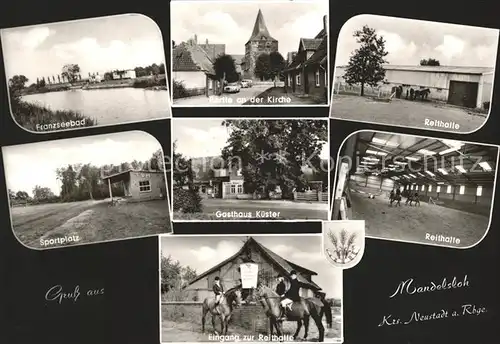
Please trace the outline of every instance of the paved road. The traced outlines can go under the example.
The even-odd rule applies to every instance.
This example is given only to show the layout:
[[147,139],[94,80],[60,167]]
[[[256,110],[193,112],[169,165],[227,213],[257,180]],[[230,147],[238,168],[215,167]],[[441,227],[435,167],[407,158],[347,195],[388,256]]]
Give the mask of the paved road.
[[[375,101],[368,97],[363,97],[351,95],[333,95],[331,107],[331,117],[336,118],[357,121],[400,126],[406,126],[420,128],[428,130],[433,130],[462,133],[477,130],[487,119],[485,115],[479,115],[462,108],[429,102],[411,101],[400,99],[394,99],[390,102]],[[437,127],[426,125],[426,119],[433,121],[453,122],[460,126],[458,130],[449,128]]]
[[208,105],[223,106],[227,105],[230,106],[241,105],[244,103],[257,96],[271,87],[271,85],[255,85],[250,88],[243,88],[237,93],[225,93],[221,96],[212,96],[208,97],[204,96],[204,95],[186,98],[176,99],[173,100],[173,104],[178,105]]

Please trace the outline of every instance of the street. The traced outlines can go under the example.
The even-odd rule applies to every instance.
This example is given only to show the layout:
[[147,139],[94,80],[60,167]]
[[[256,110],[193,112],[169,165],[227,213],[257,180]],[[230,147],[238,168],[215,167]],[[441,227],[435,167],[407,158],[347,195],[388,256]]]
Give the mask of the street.
[[233,106],[241,105],[246,102],[257,96],[268,89],[272,87],[272,85],[255,85],[250,88],[241,88],[239,93],[225,93],[221,96],[217,96],[213,95],[209,97],[204,95],[184,98],[176,99],[172,100],[174,105],[188,106],[197,105],[204,105],[202,106],[211,105],[222,106],[226,105]]

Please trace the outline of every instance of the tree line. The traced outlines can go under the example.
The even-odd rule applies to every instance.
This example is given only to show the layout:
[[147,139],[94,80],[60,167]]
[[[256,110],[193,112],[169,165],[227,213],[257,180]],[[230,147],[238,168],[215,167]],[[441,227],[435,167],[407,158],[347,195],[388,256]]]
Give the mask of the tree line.
[[179,261],[173,259],[170,255],[166,257],[162,255],[161,262],[161,292],[163,293],[179,291],[185,287],[193,280],[198,276],[197,271],[189,266],[182,266]]
[[[160,149],[153,153],[150,159],[145,161],[138,161],[124,162],[118,165],[108,164],[110,165],[97,166],[89,163],[85,164],[72,164],[56,169],[56,178],[60,182],[61,187],[58,195],[55,195],[50,188],[42,186],[35,186],[32,191],[33,196],[31,196],[24,190],[9,190],[9,197],[12,204],[25,203],[31,203],[35,204],[44,203],[68,202],[103,199],[110,197],[109,192],[108,184],[102,180],[103,177],[130,170],[165,171],[165,163],[162,151]],[[117,185],[112,184],[112,191],[113,195],[120,196],[124,195],[123,187],[117,183]]]
[[[356,30],[353,35],[359,45],[357,49],[352,53],[348,62],[345,73],[343,77],[346,83],[351,86],[358,84],[361,88],[360,95],[364,96],[365,85],[375,87],[385,80],[386,72],[383,65],[389,62],[385,59],[389,53],[386,49],[386,40],[382,35],[378,35],[375,29],[365,25],[360,30]],[[421,59],[419,63],[422,66],[440,66],[440,62],[437,59],[431,58]]]
[[[72,83],[83,81],[81,74],[80,75],[81,70],[78,64],[67,64],[62,67],[61,74],[37,78],[36,81],[28,86],[26,86],[30,79],[23,75],[16,75],[9,79],[9,88],[12,96],[19,96],[20,92],[24,90],[31,91],[39,90],[38,91],[46,89],[47,85],[50,84],[55,85],[69,82]],[[137,77],[151,76],[149,75],[157,76],[165,73],[165,67],[164,63],[157,64],[153,63],[152,65],[135,67],[134,70]],[[121,78],[127,72],[124,70],[115,70],[107,72],[103,75],[104,80],[113,80],[113,73],[117,73]]]

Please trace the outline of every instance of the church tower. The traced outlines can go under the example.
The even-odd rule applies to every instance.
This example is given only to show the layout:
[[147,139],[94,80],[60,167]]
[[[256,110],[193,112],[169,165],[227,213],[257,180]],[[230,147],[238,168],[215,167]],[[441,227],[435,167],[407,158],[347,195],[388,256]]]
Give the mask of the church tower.
[[269,53],[278,51],[278,41],[271,36],[266,26],[263,15],[261,10],[259,9],[251,36],[245,46],[245,62],[243,70],[245,78],[257,78],[254,74],[255,64],[259,55],[263,53]]

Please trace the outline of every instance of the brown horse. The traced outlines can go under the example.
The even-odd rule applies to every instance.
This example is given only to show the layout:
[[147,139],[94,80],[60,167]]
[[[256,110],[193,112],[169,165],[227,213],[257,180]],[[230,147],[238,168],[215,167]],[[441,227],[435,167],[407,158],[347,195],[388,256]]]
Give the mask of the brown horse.
[[241,297],[241,286],[236,286],[226,291],[223,296],[222,296],[218,305],[216,305],[215,296],[208,297],[203,301],[202,310],[202,332],[205,332],[205,319],[208,312],[210,312],[212,316],[212,325],[216,334],[217,332],[215,324],[215,317],[219,316],[221,323],[221,334],[226,336],[228,329],[228,323],[230,319],[235,306],[238,307],[241,305],[242,298]]
[[[302,321],[305,329],[304,338],[306,341],[308,334],[310,317],[312,317],[318,329],[319,333],[318,341],[323,343],[325,329],[322,323],[322,318],[325,314],[329,328],[332,328],[332,317],[331,308],[329,304],[317,298],[300,298],[302,300],[292,303],[292,310],[287,310],[285,315],[287,320],[297,322],[297,329],[293,337],[296,340],[302,327]],[[281,312],[280,301],[280,296],[270,288],[260,284],[257,289],[257,293],[260,300],[270,321],[270,334],[272,337],[274,328],[279,336],[283,336],[283,325],[280,319]]]

